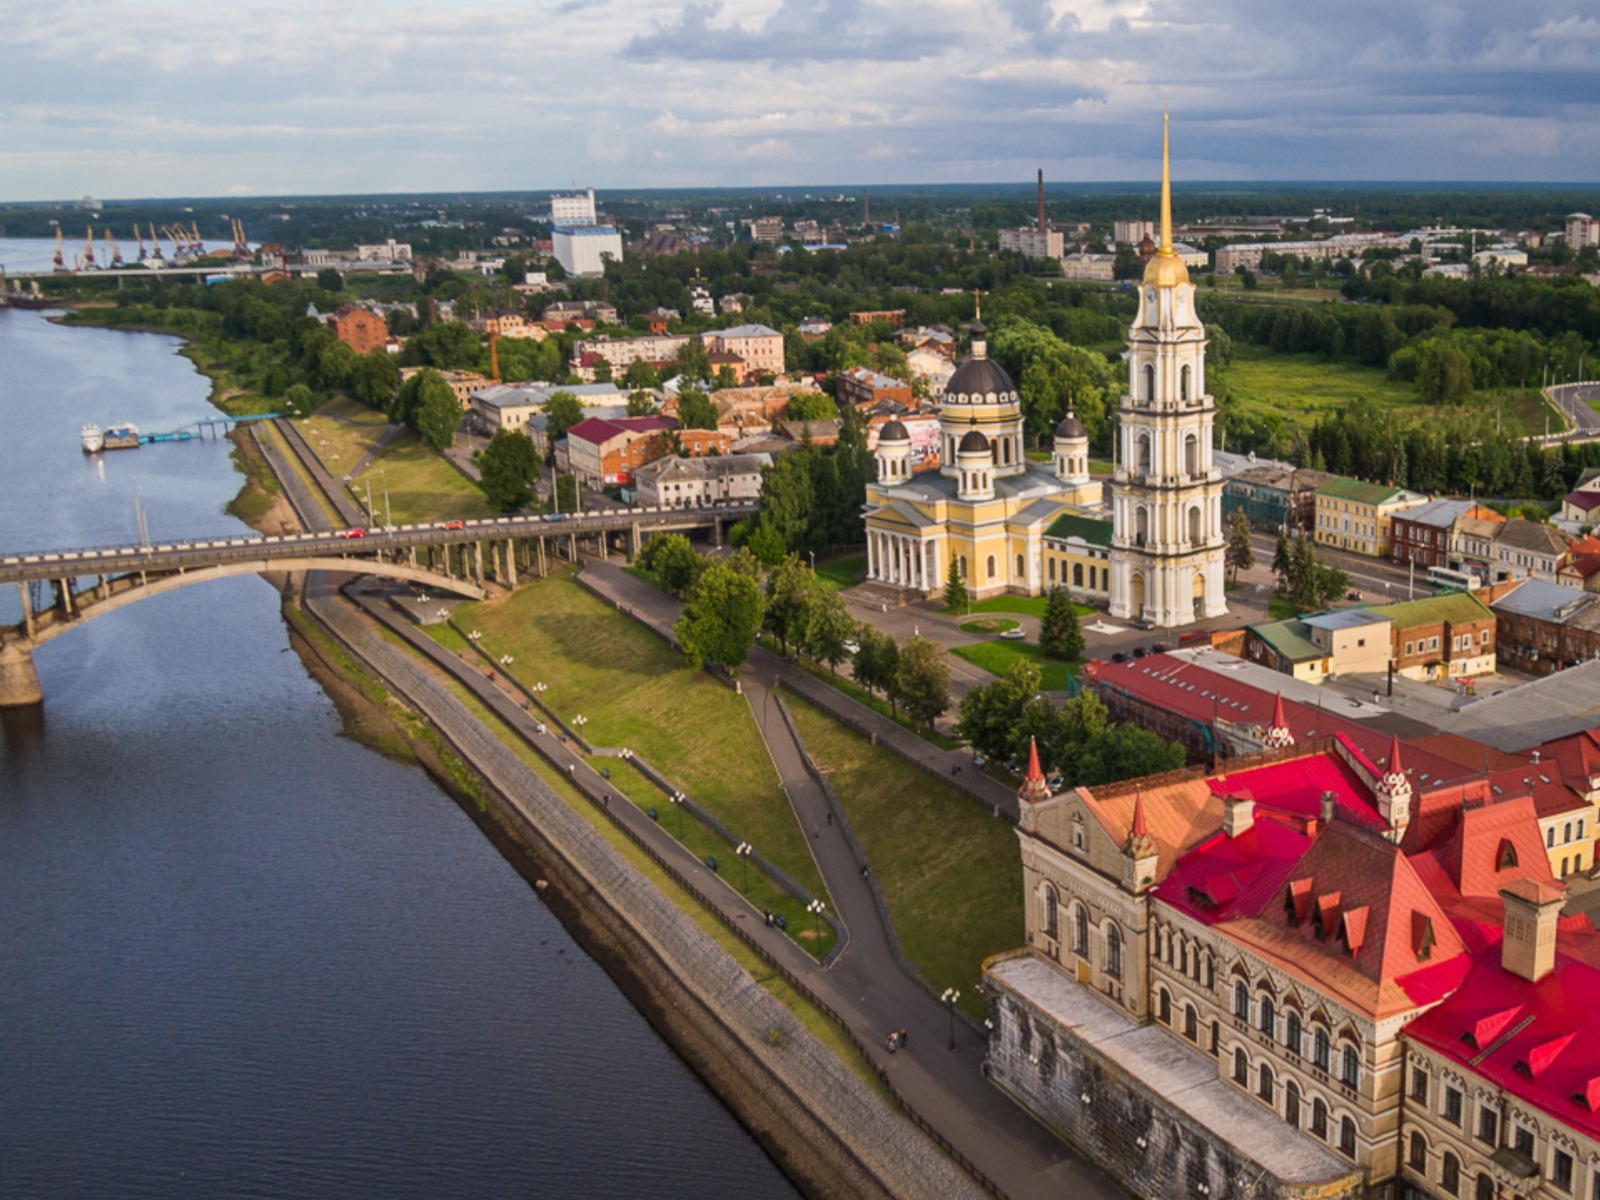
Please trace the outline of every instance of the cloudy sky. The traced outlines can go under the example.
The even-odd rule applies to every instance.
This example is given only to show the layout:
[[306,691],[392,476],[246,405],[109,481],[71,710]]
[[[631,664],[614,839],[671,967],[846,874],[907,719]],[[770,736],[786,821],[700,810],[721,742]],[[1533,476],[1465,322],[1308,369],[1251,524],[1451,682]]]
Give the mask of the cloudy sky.
[[1028,180],[1039,165],[1053,181],[1148,180],[1159,152],[1159,112],[1172,110],[1175,175],[1186,179],[1600,181],[1600,4],[1593,0],[1062,0],[494,0],[0,0],[0,199],[522,189],[591,184],[598,187],[831,184]]

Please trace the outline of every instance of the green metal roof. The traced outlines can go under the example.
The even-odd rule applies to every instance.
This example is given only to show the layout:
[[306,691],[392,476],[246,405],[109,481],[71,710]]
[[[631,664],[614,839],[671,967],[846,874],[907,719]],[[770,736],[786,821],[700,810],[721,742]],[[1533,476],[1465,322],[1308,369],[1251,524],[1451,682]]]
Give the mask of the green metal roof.
[[1327,657],[1329,653],[1309,639],[1310,627],[1297,618],[1283,621],[1251,626],[1250,631],[1284,657],[1293,662],[1300,662]]
[[1458,624],[1494,619],[1494,613],[1472,594],[1463,592],[1446,592],[1439,595],[1373,608],[1375,614],[1388,617],[1397,629],[1440,622]]
[[1068,514],[1063,514],[1055,519],[1044,533],[1043,537],[1064,540],[1075,536],[1092,545],[1109,546],[1114,532],[1112,522]]
[[1316,495],[1371,505],[1380,505],[1398,498],[1410,498],[1422,502],[1426,497],[1397,486],[1370,483],[1345,477],[1340,477],[1326,483],[1314,490]]

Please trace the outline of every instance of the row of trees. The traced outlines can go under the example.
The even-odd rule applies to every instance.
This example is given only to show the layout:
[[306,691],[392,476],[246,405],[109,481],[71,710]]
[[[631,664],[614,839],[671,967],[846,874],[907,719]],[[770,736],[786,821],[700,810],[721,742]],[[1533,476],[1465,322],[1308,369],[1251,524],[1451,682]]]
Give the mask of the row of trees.
[[871,694],[881,694],[896,713],[901,707],[917,721],[931,728],[934,722],[949,706],[949,664],[944,649],[929,639],[916,635],[900,643],[890,634],[880,632],[871,626],[863,626],[860,638],[860,647],[855,656],[853,679]]
[[1300,612],[1309,612],[1322,609],[1332,601],[1345,595],[1349,585],[1349,576],[1345,571],[1330,565],[1315,550],[1308,536],[1289,537],[1285,531],[1279,531],[1272,567],[1278,582],[1278,595],[1286,600]]
[[962,700],[957,731],[980,753],[996,760],[1025,763],[1031,742],[1037,745],[1041,766],[1047,772],[1060,772],[1068,786],[1093,785],[1178,769],[1186,763],[1183,747],[1131,724],[1112,724],[1104,706],[1092,692],[1082,691],[1057,707],[1039,692],[1040,671],[1025,659],[1014,664],[1005,676],[993,683],[970,690]]

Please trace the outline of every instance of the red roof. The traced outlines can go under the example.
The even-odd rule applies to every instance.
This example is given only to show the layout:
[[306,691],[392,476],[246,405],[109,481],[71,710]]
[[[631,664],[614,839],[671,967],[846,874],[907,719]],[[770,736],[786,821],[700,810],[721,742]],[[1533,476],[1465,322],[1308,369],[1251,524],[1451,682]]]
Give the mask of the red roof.
[[621,436],[642,436],[676,428],[677,422],[674,418],[657,416],[632,418],[626,417],[610,419],[600,418],[587,418],[570,427],[567,434],[569,440],[583,441],[598,446]]
[[1567,494],[1564,499],[1566,504],[1586,512],[1600,505],[1600,491],[1578,490]]

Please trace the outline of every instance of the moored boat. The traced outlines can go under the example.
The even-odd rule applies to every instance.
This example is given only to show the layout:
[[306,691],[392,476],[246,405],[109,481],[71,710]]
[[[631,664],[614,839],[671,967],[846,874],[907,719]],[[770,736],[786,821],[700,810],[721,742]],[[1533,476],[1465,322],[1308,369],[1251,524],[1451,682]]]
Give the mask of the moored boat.
[[83,452],[87,454],[96,454],[103,448],[104,440],[102,431],[98,426],[91,424],[85,424],[80,431],[80,440]]
[[141,443],[139,432],[137,426],[130,424],[110,426],[103,434],[103,449],[137,448]]

